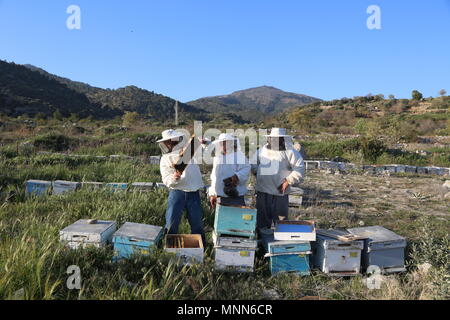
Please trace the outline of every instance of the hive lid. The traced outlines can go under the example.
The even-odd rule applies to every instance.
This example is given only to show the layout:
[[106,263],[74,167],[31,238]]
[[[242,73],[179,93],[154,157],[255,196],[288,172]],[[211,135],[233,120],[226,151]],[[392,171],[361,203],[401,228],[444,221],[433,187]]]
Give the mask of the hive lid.
[[134,239],[152,241],[156,240],[161,233],[163,228],[158,226],[126,222],[119,230],[114,233],[114,237],[129,237]]
[[370,226],[368,227],[363,227],[353,228],[347,229],[350,233],[363,235],[370,239],[371,242],[376,242],[399,241],[404,241],[405,238],[381,226]]
[[89,224],[88,221],[90,220],[83,219],[79,220],[73,224],[61,230],[61,233],[66,233],[89,234],[101,234],[116,224],[114,221],[109,221],[99,220],[94,224]]

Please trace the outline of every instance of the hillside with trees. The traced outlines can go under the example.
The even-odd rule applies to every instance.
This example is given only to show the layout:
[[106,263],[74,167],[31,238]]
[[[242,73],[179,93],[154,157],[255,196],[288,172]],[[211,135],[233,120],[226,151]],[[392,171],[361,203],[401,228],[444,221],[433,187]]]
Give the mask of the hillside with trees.
[[298,133],[307,134],[329,133],[334,134],[366,134],[374,136],[386,135],[397,141],[414,141],[418,136],[439,135],[450,135],[450,96],[445,96],[445,90],[440,91],[441,97],[424,99],[420,91],[414,90],[411,95],[411,99],[397,99],[392,95],[387,99],[382,95],[368,95],[363,97],[345,98],[323,102],[317,102],[302,106],[298,106],[266,121],[267,126],[278,125],[287,125],[296,129]]
[[312,103],[322,100],[301,94],[286,92],[276,88],[268,86],[262,86],[245,90],[237,91],[229,95],[202,98],[188,103],[189,104],[213,113],[220,113],[218,114],[230,113],[234,114],[249,122],[256,122],[273,115],[285,111],[293,106]]
[[65,117],[75,114],[81,117],[87,117],[91,116],[100,119],[106,119],[115,117],[121,115],[121,111],[112,109],[107,106],[90,101],[85,95],[70,88],[64,84],[29,69],[23,66],[5,62],[0,60],[0,112],[11,117],[16,117],[22,115],[26,115],[32,117],[51,117],[55,112]]

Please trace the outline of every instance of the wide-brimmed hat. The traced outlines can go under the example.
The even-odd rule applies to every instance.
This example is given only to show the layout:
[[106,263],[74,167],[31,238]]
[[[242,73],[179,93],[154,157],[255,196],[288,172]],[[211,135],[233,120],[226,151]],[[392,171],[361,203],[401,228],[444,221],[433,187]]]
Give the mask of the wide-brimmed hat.
[[263,135],[266,137],[293,137],[289,135],[287,135],[286,130],[287,129],[281,128],[272,128],[270,134],[268,135]]
[[236,141],[237,139],[234,135],[227,133],[221,133],[217,139],[213,141],[213,144],[215,144],[226,141]]
[[158,143],[174,139],[179,138],[185,136],[181,133],[176,131],[177,130],[170,129],[162,132],[162,139],[158,140],[157,143]]

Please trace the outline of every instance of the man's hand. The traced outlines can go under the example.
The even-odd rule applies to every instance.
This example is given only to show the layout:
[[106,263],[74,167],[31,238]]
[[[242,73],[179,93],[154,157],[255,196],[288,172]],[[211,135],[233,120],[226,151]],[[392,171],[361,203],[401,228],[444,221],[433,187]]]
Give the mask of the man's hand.
[[210,196],[210,204],[212,208],[215,208],[217,201],[217,196]]
[[176,170],[173,175],[173,179],[177,181],[178,180],[181,178],[182,173]]
[[239,182],[239,177],[238,179],[237,175],[234,175],[231,177],[232,181],[232,182],[235,187],[237,186]]
[[284,194],[287,189],[289,186],[289,184],[287,180],[285,179],[283,183],[280,185],[278,189],[279,189],[280,193]]

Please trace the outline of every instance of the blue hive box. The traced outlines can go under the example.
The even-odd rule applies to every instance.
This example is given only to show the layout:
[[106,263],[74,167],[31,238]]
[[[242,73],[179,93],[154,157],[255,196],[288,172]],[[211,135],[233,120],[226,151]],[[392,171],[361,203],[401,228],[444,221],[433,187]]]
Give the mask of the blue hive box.
[[38,196],[42,196],[49,193],[52,186],[52,182],[48,181],[38,180],[29,180],[25,183],[26,187],[26,195],[28,196],[33,195]]
[[128,184],[126,183],[108,183],[104,186],[107,188],[110,188],[113,192],[118,191],[123,191],[127,190],[128,186]]
[[115,260],[124,258],[128,258],[134,254],[142,254],[147,255],[151,253],[154,247],[156,247],[163,235],[163,227],[149,225],[126,222],[119,230],[114,233],[113,240],[115,255]]
[[238,236],[245,237],[251,239],[256,239],[256,221],[257,213],[256,209],[248,207],[238,207],[218,205],[216,207],[214,228],[218,236],[225,235]]
[[264,238],[263,243],[267,251],[266,257],[270,257],[270,270],[273,275],[281,273],[295,273],[301,275],[310,275],[310,264],[309,257],[311,253],[311,247],[310,242],[294,241],[274,241],[272,236],[267,234]]

